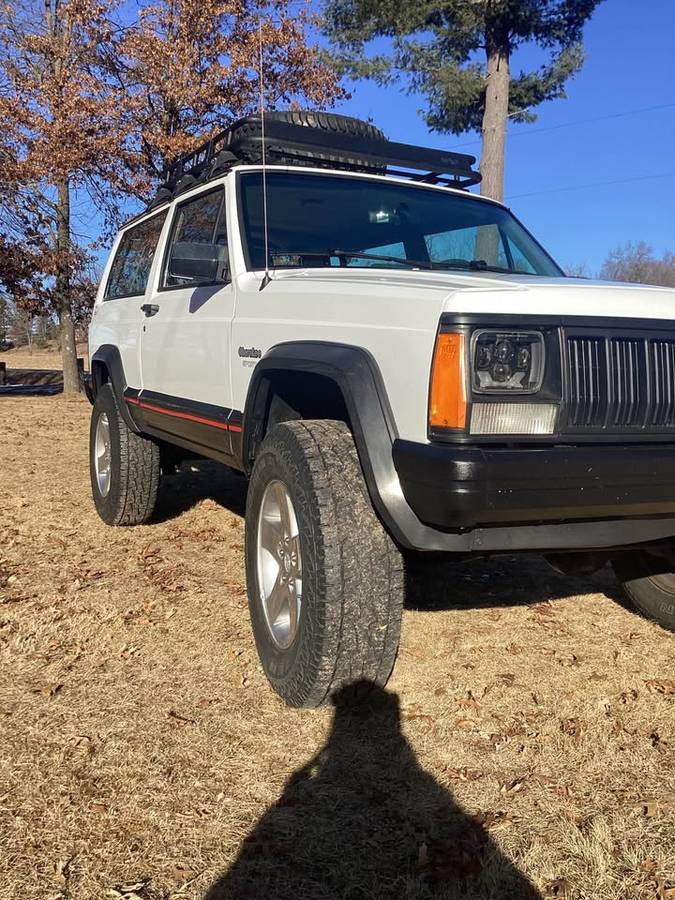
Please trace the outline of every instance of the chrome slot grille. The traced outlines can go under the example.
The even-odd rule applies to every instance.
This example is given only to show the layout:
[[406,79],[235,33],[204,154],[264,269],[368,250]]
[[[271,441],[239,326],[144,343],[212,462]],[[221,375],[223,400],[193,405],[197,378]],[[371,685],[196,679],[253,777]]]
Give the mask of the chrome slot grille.
[[567,341],[567,370],[569,391],[568,404],[568,417],[567,426],[572,429],[597,428],[603,426],[607,408],[607,378],[606,343],[604,338],[596,337],[569,337]]
[[[647,342],[645,338],[625,336],[607,338],[598,336],[568,336],[567,341],[567,354],[568,414],[566,431],[601,430],[605,432],[618,432],[675,425],[675,343],[660,341]],[[648,365],[648,346],[652,355]],[[659,404],[654,403],[654,397],[659,397]]]
[[669,340],[652,340],[651,345],[651,391],[652,401],[649,419],[649,424],[655,428],[673,428],[675,424],[675,341]]
[[617,338],[609,341],[610,366],[609,371],[611,398],[608,420],[608,427],[627,428],[640,426],[644,420],[647,382],[645,378],[644,341],[639,339]]

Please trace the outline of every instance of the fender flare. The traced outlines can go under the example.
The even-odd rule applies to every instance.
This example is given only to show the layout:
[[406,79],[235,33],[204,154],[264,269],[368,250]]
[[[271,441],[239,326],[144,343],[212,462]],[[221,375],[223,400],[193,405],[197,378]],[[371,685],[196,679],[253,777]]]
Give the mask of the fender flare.
[[91,389],[94,400],[103,383],[100,377],[100,365],[104,366],[108,372],[111,385],[116,398],[121,415],[127,425],[132,431],[139,433],[138,427],[133,420],[124,396],[128,385],[126,379],[119,348],[109,344],[102,344],[95,352],[91,358],[90,366],[91,372]]
[[[277,372],[303,372],[330,378],[341,391],[349,417],[356,446],[371,500],[379,516],[395,540],[404,547],[410,548],[433,545],[428,549],[449,549],[454,542],[420,522],[404,497],[393,459],[392,448],[398,433],[382,376],[374,357],[365,348],[343,344],[315,341],[298,341],[274,345],[257,364],[250,382],[244,410],[242,444],[242,465],[246,473],[250,472],[254,450],[262,437],[269,391],[269,376]],[[463,541],[459,540],[456,549],[464,549]]]

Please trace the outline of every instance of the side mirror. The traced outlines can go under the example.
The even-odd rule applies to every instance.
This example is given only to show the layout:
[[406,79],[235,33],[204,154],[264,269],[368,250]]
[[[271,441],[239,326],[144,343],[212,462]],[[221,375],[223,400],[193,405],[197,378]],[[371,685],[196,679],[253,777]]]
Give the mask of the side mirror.
[[204,243],[176,242],[171,249],[168,271],[169,279],[172,284],[198,285],[230,281],[228,248],[221,245]]

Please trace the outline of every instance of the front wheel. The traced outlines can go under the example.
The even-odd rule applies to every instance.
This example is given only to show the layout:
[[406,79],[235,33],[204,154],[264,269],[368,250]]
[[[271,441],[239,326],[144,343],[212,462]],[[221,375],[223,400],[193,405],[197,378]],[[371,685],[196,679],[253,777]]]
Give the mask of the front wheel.
[[675,631],[675,573],[670,562],[666,558],[644,551],[633,551],[613,560],[613,566],[616,574],[631,602],[647,617],[669,630]]
[[344,423],[333,421],[293,421],[275,426],[262,444],[251,475],[246,512],[246,565],[250,613],[255,640],[263,668],[274,690],[292,707],[314,707],[326,702],[343,686],[366,681],[383,687],[391,672],[398,647],[404,592],[402,556],[372,509],[351,432]]

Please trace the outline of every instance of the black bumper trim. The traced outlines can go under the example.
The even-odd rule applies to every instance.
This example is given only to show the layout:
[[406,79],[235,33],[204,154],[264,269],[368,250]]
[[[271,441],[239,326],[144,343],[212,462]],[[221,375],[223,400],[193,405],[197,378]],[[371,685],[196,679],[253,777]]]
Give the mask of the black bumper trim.
[[[571,531],[575,526],[597,525],[600,531],[614,532],[618,543],[639,542],[673,534],[662,517],[675,517],[675,445],[631,445],[592,447],[588,446],[505,449],[425,444],[396,440],[393,447],[394,462],[405,498],[420,521],[429,527],[448,532],[480,530],[485,536],[471,543],[491,543],[506,526],[513,526],[523,539],[525,526],[533,533],[545,526],[562,535],[561,528]],[[622,522],[628,529],[617,528]]]

